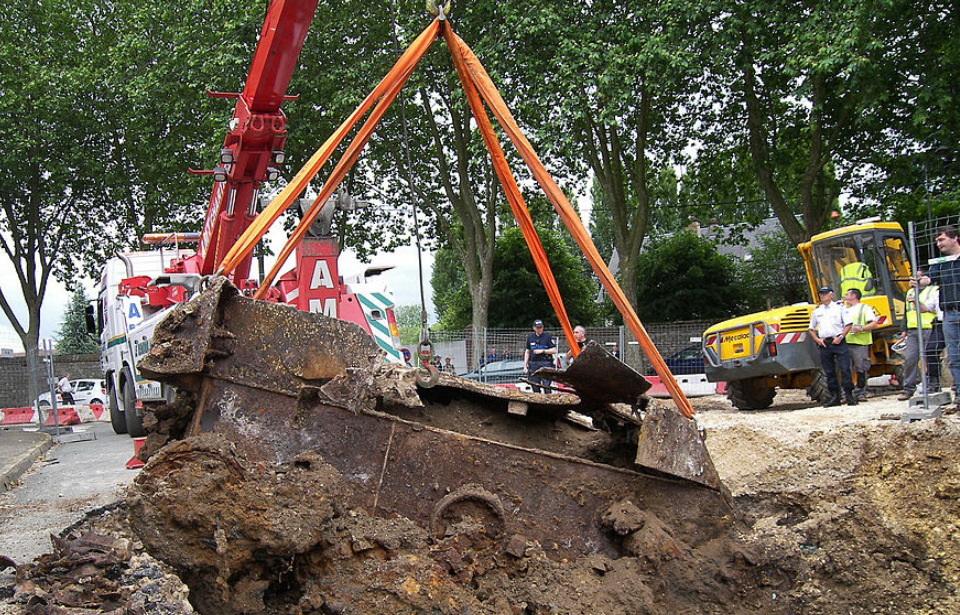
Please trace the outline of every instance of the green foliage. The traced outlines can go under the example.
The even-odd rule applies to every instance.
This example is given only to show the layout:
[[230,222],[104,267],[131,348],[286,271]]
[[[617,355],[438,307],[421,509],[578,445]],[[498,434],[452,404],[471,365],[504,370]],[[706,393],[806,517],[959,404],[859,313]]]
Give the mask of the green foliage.
[[431,276],[431,284],[433,291],[433,300],[438,318],[440,330],[459,330],[471,325],[471,304],[470,295],[461,260],[451,248],[441,248],[435,254],[434,264]]
[[672,167],[683,163],[696,118],[684,112],[689,96],[699,96],[694,82],[700,70],[693,48],[685,38],[691,20],[698,18],[698,8],[690,3],[663,0],[641,4],[619,3],[535,3],[535,9],[530,5],[510,4],[519,31],[517,35],[532,42],[522,48],[529,54],[528,65],[537,68],[526,75],[531,87],[521,93],[527,100],[518,102],[539,134],[547,136],[548,149],[561,157],[566,167],[593,176],[594,227],[601,245],[601,253],[607,260],[616,246],[624,276],[621,283],[629,300],[634,301],[633,279],[639,252],[650,229],[675,228],[684,215],[677,207],[677,189]]
[[[510,328],[514,327],[527,328],[534,318],[540,318],[551,326],[558,326],[559,322],[554,314],[526,243],[519,229],[508,229],[498,239],[494,255],[495,277],[491,297],[489,323],[491,327]],[[538,229],[538,234],[554,276],[569,319],[573,323],[591,325],[595,322],[596,312],[593,300],[597,291],[592,277],[584,274],[584,262],[579,253],[572,250],[564,243],[559,233]]]
[[60,354],[91,354],[100,352],[100,346],[95,337],[87,333],[85,312],[88,302],[84,290],[80,288],[74,292],[69,305],[64,313],[55,343],[56,352]]
[[[101,136],[99,93],[103,90],[102,59],[110,53],[103,37],[110,10],[88,0],[56,0],[48,2],[4,3],[0,9],[0,139],[4,144],[0,156],[0,248],[13,267],[17,282],[0,288],[0,306],[30,355],[36,350],[39,332],[40,307],[52,274],[69,285],[75,280],[83,255],[99,244],[112,217],[113,207],[103,200],[100,185],[101,164],[108,148]],[[8,302],[19,293],[28,310],[26,320],[20,321]]]
[[[451,24],[477,53],[545,164],[571,194],[594,177],[593,232],[604,259],[618,246],[627,289],[646,273],[635,265],[646,235],[679,231],[691,215],[723,223],[760,221],[772,206],[793,243],[823,228],[840,192],[852,194],[847,217],[879,212],[902,222],[955,212],[960,205],[960,109],[955,100],[960,67],[958,6],[941,0],[861,0],[794,2],[786,0],[618,3],[480,2],[455,5]],[[210,189],[210,179],[188,176],[185,169],[213,167],[233,102],[205,97],[204,90],[240,91],[268,3],[192,0],[158,4],[81,0],[2,3],[0,25],[0,243],[15,269],[30,322],[19,322],[0,288],[0,306],[26,345],[35,347],[41,303],[51,274],[70,284],[80,271],[93,275],[108,254],[152,230],[199,230]],[[497,233],[514,226],[469,113],[447,50],[438,40],[380,125],[347,184],[351,193],[376,203],[373,209],[337,215],[336,228],[344,244],[363,256],[405,240],[413,230],[412,207],[419,209],[419,228],[428,248],[441,247],[435,300],[447,326],[486,323],[487,302],[498,302],[492,279],[512,267],[494,264]],[[427,22],[421,1],[373,2],[320,3],[289,91],[301,97],[284,105],[290,133],[285,147],[293,172],[365,96]],[[550,206],[533,190],[521,163],[514,166],[538,227],[557,230]],[[509,161],[520,163],[506,143]]]
[[[761,0],[748,3],[711,2],[703,6],[705,34],[696,39],[706,64],[699,114],[703,122],[695,173],[701,202],[733,201],[748,214],[755,211],[756,189],[742,191],[751,176],[794,244],[806,239],[824,228],[841,192],[849,192],[858,175],[872,171],[885,152],[903,152],[910,148],[903,140],[894,144],[900,106],[911,106],[916,97],[896,102],[896,92],[919,76],[910,58],[917,43],[916,15],[952,13],[943,3],[930,2],[854,0],[839,2],[820,1],[800,3],[781,0]],[[729,83],[731,87],[711,87],[715,83]],[[731,171],[726,175],[717,171],[726,168]]]
[[[494,281],[491,295],[489,319],[489,327],[528,327],[533,318],[541,318],[554,326],[558,324],[524,238],[518,228],[506,229],[497,241],[494,256]],[[593,278],[584,271],[584,263],[577,250],[569,248],[560,232],[538,229],[538,234],[550,264],[570,321],[591,325],[596,321],[597,316],[594,302],[596,288]],[[434,299],[442,329],[457,330],[470,325],[470,297],[462,274],[458,272],[456,260],[448,250],[440,250],[436,256],[432,280]]]
[[802,257],[796,247],[783,232],[779,231],[760,237],[759,245],[749,251],[751,258],[740,265],[740,277],[746,305],[749,311],[759,311],[766,310],[768,306],[775,307],[797,303],[810,300],[808,283]]
[[399,331],[401,343],[407,345],[419,343],[419,334],[422,328],[422,318],[420,306],[412,305],[400,305],[395,307],[394,313]]
[[714,244],[691,233],[682,232],[661,240],[653,241],[642,254],[639,263],[637,312],[642,322],[666,322],[701,319],[719,319],[735,315],[743,309],[744,297],[737,278],[734,264],[730,258],[719,254]]

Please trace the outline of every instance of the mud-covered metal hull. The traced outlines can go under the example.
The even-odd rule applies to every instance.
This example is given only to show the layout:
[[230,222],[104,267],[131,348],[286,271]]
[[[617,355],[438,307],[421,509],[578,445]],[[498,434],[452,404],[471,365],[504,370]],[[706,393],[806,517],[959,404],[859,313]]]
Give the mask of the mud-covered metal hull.
[[[418,389],[413,370],[381,363],[374,343],[353,325],[244,298],[220,281],[198,299],[184,306],[158,329],[150,355],[139,366],[148,376],[194,392],[198,401],[185,436],[213,431],[228,439],[252,463],[285,464],[308,452],[316,453],[343,475],[349,504],[377,517],[408,517],[441,538],[465,513],[481,519],[488,537],[503,542],[516,536],[539,542],[559,557],[621,554],[623,538],[599,520],[613,504],[627,500],[679,529],[691,544],[709,540],[732,513],[694,423],[674,413],[667,419],[659,409],[645,430],[639,392],[632,406],[610,405],[585,395],[536,395],[473,383],[444,374],[435,388]],[[591,415],[603,429],[590,433],[561,420],[572,410]],[[678,462],[662,449],[679,446],[702,449]],[[652,476],[634,462],[649,459],[661,470]],[[649,431],[647,444],[636,445],[640,431]]]

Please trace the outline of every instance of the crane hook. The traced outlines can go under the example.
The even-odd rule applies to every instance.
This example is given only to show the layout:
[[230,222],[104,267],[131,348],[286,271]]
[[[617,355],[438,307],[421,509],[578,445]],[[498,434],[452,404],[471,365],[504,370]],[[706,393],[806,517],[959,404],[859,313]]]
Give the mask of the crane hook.
[[427,0],[426,3],[427,10],[441,21],[444,21],[449,16],[452,0],[448,0],[446,4],[442,8],[433,0]]
[[417,354],[418,354],[420,366],[418,367],[415,379],[417,385],[423,388],[431,388],[439,382],[440,374],[436,367],[430,362],[433,356],[433,347],[424,329],[421,333]]

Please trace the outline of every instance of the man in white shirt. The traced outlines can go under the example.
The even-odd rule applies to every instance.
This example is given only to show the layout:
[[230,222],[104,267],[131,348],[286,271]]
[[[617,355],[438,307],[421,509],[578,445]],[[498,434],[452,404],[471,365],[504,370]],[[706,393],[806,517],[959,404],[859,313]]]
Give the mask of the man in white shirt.
[[65,374],[58,382],[57,388],[61,395],[61,398],[64,405],[74,405],[74,400],[72,393],[73,389],[72,384],[69,379],[71,374]]
[[[847,405],[858,405],[857,399],[853,392],[854,387],[851,375],[851,358],[845,338],[852,326],[841,304],[833,301],[834,296],[832,287],[825,286],[819,289],[820,304],[812,312],[809,327],[810,336],[819,347],[821,366],[826,377],[828,388],[831,393],[831,398],[823,407],[833,407],[841,404],[840,391],[842,385]],[[837,378],[837,366],[835,362],[839,365],[840,382]]]

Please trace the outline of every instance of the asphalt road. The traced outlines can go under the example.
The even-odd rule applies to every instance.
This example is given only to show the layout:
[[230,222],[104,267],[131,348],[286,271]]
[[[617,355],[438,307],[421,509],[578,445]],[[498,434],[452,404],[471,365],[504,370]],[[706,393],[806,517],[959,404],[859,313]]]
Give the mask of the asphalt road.
[[[19,486],[0,495],[0,553],[21,564],[51,550],[49,537],[81,519],[87,512],[115,501],[121,497],[123,487],[135,478],[137,471],[127,470],[124,463],[133,455],[133,442],[131,438],[114,434],[109,423],[89,423],[73,427],[74,431],[93,435],[95,439],[85,441],[57,443],[21,479]],[[13,569],[0,572],[0,587],[13,582]]]

